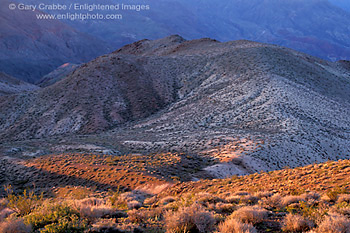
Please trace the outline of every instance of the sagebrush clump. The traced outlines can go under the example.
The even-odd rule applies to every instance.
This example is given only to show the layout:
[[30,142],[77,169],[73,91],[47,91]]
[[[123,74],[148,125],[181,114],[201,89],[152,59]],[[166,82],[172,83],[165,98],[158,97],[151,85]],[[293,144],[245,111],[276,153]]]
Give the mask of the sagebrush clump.
[[225,221],[219,224],[218,228],[218,232],[221,233],[257,233],[257,231],[255,227],[251,224],[247,223],[242,223],[242,222],[238,220],[233,218],[230,218]]
[[314,223],[300,215],[296,214],[289,214],[284,217],[283,225],[282,230],[286,232],[304,232],[314,227]]
[[166,229],[168,233],[177,233],[197,231],[205,233],[205,232],[209,232],[213,229],[215,222],[214,215],[210,212],[205,210],[201,205],[197,204],[193,204],[192,206],[188,207],[183,207],[176,211],[168,211],[165,215]]
[[229,217],[242,221],[241,222],[247,223],[251,223],[254,224],[262,222],[267,219],[268,215],[269,212],[266,210],[258,206],[245,206],[241,208],[232,213],[233,214]]

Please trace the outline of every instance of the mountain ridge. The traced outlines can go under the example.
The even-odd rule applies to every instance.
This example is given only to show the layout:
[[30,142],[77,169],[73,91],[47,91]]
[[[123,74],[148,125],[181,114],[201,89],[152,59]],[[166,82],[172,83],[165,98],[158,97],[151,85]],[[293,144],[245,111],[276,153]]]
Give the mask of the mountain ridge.
[[216,177],[225,177],[236,174],[247,174],[262,170],[274,170],[289,166],[293,167],[322,161],[346,158],[350,152],[348,144],[349,137],[350,95],[350,73],[342,64],[327,61],[283,47],[247,41],[220,42],[209,39],[186,41],[176,35],[154,41],[144,40],[124,47],[110,54],[102,56],[81,66],[61,81],[35,92],[9,97],[3,97],[0,106],[0,123],[2,141],[47,138],[47,144],[51,143],[49,137],[72,137],[71,141],[84,142],[73,135],[90,134],[88,141],[98,146],[107,143],[113,148],[124,148],[123,152],[147,153],[160,151],[165,152],[172,151],[195,154],[213,158],[220,163],[207,167],[206,171]]

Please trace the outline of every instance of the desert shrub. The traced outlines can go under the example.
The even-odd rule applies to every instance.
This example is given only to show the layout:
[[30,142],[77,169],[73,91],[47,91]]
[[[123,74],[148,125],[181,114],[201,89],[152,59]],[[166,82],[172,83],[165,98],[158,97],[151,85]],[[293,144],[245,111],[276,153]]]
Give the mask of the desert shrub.
[[117,233],[118,232],[123,232],[119,230],[117,225],[115,221],[115,219],[100,219],[100,220],[93,224],[92,223],[92,227],[90,231],[91,232],[111,232]]
[[[143,232],[139,225],[129,222],[120,222],[122,223],[117,223],[117,229],[114,229],[113,233],[139,233]],[[149,232],[155,233],[159,232],[159,233],[163,232],[162,233],[165,231],[152,231],[152,230]],[[107,233],[102,231],[101,233]]]
[[314,224],[309,220],[300,215],[287,214],[283,222],[283,226],[282,230],[286,232],[303,232],[312,228],[313,226],[314,228]]
[[274,195],[270,197],[265,200],[265,204],[272,208],[277,209],[282,209],[284,207],[283,204],[283,199],[281,195],[279,194],[274,194]]
[[176,211],[183,207],[189,207],[196,203],[196,196],[192,193],[188,193],[183,195],[174,202],[169,203],[168,205],[164,206],[164,208],[168,210],[172,210]]
[[130,210],[128,213],[128,217],[131,222],[136,223],[140,223],[148,219],[148,217],[146,211],[144,211],[133,209],[135,210]]
[[330,214],[331,213],[340,214],[348,216],[350,216],[350,203],[343,201],[342,202],[338,202],[333,206],[330,208],[328,213]]
[[213,210],[214,210],[219,213],[232,213],[235,209],[236,211],[236,205],[229,203],[225,203],[219,202],[221,203],[216,203],[213,208]]
[[268,217],[268,211],[260,207],[256,206],[245,206],[241,208],[232,213],[231,217],[245,223],[250,223],[254,224],[262,222]]
[[316,230],[317,233],[350,233],[350,221],[347,217],[340,215],[332,215],[325,217],[324,221],[320,224]]
[[155,208],[153,209],[145,210],[147,209],[136,210],[130,210],[128,213],[128,217],[131,222],[138,223],[146,221],[151,219],[152,220],[156,220],[156,221],[162,218],[163,210],[162,208]]
[[303,197],[299,196],[286,196],[282,198],[281,204],[284,208],[285,207],[293,203],[298,203],[302,201],[306,201],[305,200]]
[[348,193],[346,189],[344,188],[336,187],[332,189],[327,191],[326,195],[328,196],[331,201],[336,201],[339,195],[342,194],[346,194]]
[[239,204],[251,204],[249,205],[256,204],[258,202],[259,198],[255,196],[248,194],[244,194],[247,192],[240,192],[242,193],[237,193],[241,195],[233,195],[226,198],[226,201],[232,203]]
[[188,207],[181,207],[177,212],[169,211],[165,214],[166,230],[167,232],[172,233],[194,232],[196,231],[203,232],[207,232],[211,231],[215,223],[214,215],[208,211],[207,211],[201,206],[197,204],[193,204],[192,206]]
[[316,201],[320,199],[320,194],[319,194],[315,192],[307,192],[309,193],[305,193],[300,196],[302,198],[306,200],[307,201]]
[[29,192],[25,189],[22,195],[16,195],[12,193],[11,187],[7,187],[9,188],[6,188],[7,194],[7,198],[6,198],[8,202],[7,206],[11,209],[16,212],[18,216],[24,216],[30,213],[38,206],[39,206],[43,199],[42,194],[41,196],[35,195],[34,191]]
[[211,194],[207,193],[199,193],[195,195],[195,197],[198,203],[203,203],[201,204],[210,203],[215,203],[213,204],[224,201],[220,198]]
[[79,205],[98,206],[103,205],[107,202],[103,199],[95,198],[84,198],[86,199],[77,200],[75,203]]
[[86,226],[86,221],[80,218],[79,212],[65,204],[45,204],[41,209],[34,212],[26,216],[25,217],[25,223],[32,225],[34,231],[39,230],[41,232],[80,232],[84,230]]
[[8,204],[8,203],[7,199],[3,198],[0,198],[0,211],[6,208]]
[[144,205],[149,206],[156,204],[157,200],[157,197],[156,196],[152,196],[154,197],[146,198],[144,201]]
[[117,193],[114,193],[111,197],[110,195],[109,200],[112,206],[119,209],[125,209],[129,208],[127,206],[127,201],[116,192]]
[[350,207],[346,207],[348,208],[338,208],[335,210],[330,211],[330,212],[335,213],[337,213],[343,215],[350,216]]
[[127,206],[129,210],[136,209],[138,209],[142,207],[142,205],[139,201],[133,200],[128,202],[127,201]]
[[242,196],[242,197],[240,201],[241,204],[246,204],[253,205],[257,203],[259,199],[255,196],[251,195],[246,195]]
[[309,205],[308,203],[304,202],[300,202],[300,209],[299,213],[303,214],[301,215],[311,220],[317,224],[319,224],[323,219],[325,215],[326,217],[328,210],[329,212],[329,207],[323,203],[319,203],[316,205]]
[[120,194],[120,197],[124,199],[128,202],[136,200],[137,201],[141,203],[145,200],[148,195],[143,192],[139,190],[133,190],[132,192],[128,192]]
[[225,221],[219,224],[218,228],[218,232],[221,233],[257,233],[257,231],[253,225],[248,223],[243,223],[236,219],[230,218]]
[[232,203],[239,204],[240,200],[241,200],[242,196],[238,195],[233,195],[226,198],[226,200],[227,202]]
[[233,196],[240,196],[249,195],[249,193],[245,191],[238,191],[234,193],[233,192]]
[[338,197],[337,203],[341,203],[344,202],[350,204],[350,194],[340,194]]
[[104,199],[90,198],[86,198],[88,199],[84,199],[76,201],[75,201],[74,205],[82,217],[87,217],[85,218],[93,219],[100,218],[107,215],[113,215],[116,211],[115,207],[114,209],[111,204],[107,204]]
[[46,225],[43,229],[40,230],[40,233],[68,233],[66,232],[73,233],[84,233],[86,228],[87,228],[87,223],[83,220],[79,219],[79,217],[75,216],[71,216],[73,217],[67,218],[68,217],[59,218],[57,222]]
[[122,191],[120,189],[119,185],[118,188],[115,192],[112,192],[108,199],[112,206],[119,209],[127,209],[127,201],[122,195],[121,197]]
[[142,192],[143,191],[138,190],[134,190],[134,191],[125,193],[115,192],[109,199],[113,206],[120,209],[135,209],[142,207],[142,204],[144,200],[145,200],[147,195]]
[[28,233],[32,231],[31,226],[24,223],[22,218],[16,218],[14,219],[8,219],[5,221],[0,223],[0,232],[3,233]]
[[5,219],[14,213],[15,213],[14,211],[8,208],[6,208],[0,211],[0,222],[4,221]]
[[171,196],[169,196],[162,198],[160,201],[159,200],[160,204],[165,205],[169,203],[174,202],[176,199],[175,198]]
[[255,195],[258,199],[271,197],[273,194],[272,192],[266,191],[259,191],[261,192],[256,192]]
[[210,212],[206,211],[198,211],[200,212],[196,212],[193,218],[193,222],[199,232],[206,232],[210,231],[213,227],[215,223],[215,220],[213,216]]

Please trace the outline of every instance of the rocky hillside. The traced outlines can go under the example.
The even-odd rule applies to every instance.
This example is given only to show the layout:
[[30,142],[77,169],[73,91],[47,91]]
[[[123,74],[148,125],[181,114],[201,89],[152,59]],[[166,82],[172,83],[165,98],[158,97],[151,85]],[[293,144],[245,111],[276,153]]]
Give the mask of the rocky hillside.
[[30,91],[38,90],[40,88],[39,87],[25,82],[14,78],[4,73],[0,72],[0,96],[7,95],[15,94],[23,92]]
[[[176,100],[177,96],[175,91],[177,86],[175,77],[170,73],[166,75],[159,75],[159,71],[165,74],[166,70],[153,69],[148,58],[143,59],[128,55],[118,54],[110,54],[99,58],[81,66],[71,74],[59,82],[37,92],[4,99],[1,102],[2,123],[0,128],[8,130],[2,132],[2,137],[20,139],[44,137],[54,135],[76,133],[94,133],[111,128],[125,122],[146,117]],[[163,66],[163,59],[154,58],[154,62],[158,62],[157,66]]]
[[0,32],[1,36],[0,47],[0,71],[4,72],[10,75],[28,82],[34,83],[39,80],[42,76],[53,70],[57,67],[67,62],[79,63],[88,61],[109,51],[109,49],[102,40],[97,39],[92,36],[82,33],[59,21],[51,20],[37,20],[36,15],[41,12],[35,11],[31,11],[9,10],[9,1],[5,0],[0,2]]
[[[349,72],[345,67],[348,62],[331,63],[287,49],[275,46],[245,41],[222,43],[206,39],[186,42],[176,46],[160,46],[164,49],[155,48],[153,42],[146,41],[121,49],[120,53],[138,54],[145,56],[150,53],[177,58],[182,57],[189,60],[177,76],[181,78],[178,93],[180,99],[164,111],[136,124],[130,133],[130,129],[123,131],[115,130],[115,139],[123,145],[136,151],[173,150],[191,153],[195,152],[219,159],[221,163],[205,169],[215,176],[224,177],[234,174],[245,174],[261,170],[272,170],[286,166],[296,166],[329,159],[346,158],[349,154],[348,142],[349,138]],[[187,63],[200,68],[186,74]]]
[[208,156],[219,162],[204,169],[214,177],[224,177],[236,174],[245,174],[263,170],[274,170],[288,165],[292,167],[330,159],[339,159],[349,157],[350,74],[346,66],[347,62],[334,63],[326,61],[282,47],[247,41],[237,41],[222,43],[209,39],[186,41],[178,36],[172,36],[154,41],[144,40],[126,46],[111,54],[100,57],[80,67],[64,79],[53,85],[33,93],[1,98],[0,106],[0,128],[3,141],[19,140],[65,134],[67,135],[93,133],[114,129],[109,132],[90,137],[89,141],[100,145],[104,143],[130,151],[146,153],[157,151],[175,151]]

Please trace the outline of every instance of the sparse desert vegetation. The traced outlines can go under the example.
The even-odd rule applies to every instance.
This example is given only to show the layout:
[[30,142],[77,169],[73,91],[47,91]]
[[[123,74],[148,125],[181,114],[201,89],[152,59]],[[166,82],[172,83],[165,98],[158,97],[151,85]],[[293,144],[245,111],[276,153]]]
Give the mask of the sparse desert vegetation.
[[[348,233],[350,228],[350,192],[348,179],[350,160],[342,160],[335,162],[331,161],[293,169],[287,168],[282,170],[229,178],[197,181],[172,182],[164,176],[164,183],[158,183],[163,188],[158,188],[154,186],[142,186],[125,189],[119,188],[103,192],[95,190],[79,188],[86,195],[53,195],[53,193],[62,194],[68,194],[64,188],[52,190],[43,194],[26,190],[16,194],[11,191],[11,187],[7,186],[7,194],[0,201],[0,232],[114,232],[162,232],[166,233],[189,232],[220,232],[224,233],[237,232],[247,233],[264,232],[299,232],[326,233],[331,232]],[[107,162],[105,157],[94,157],[89,163],[96,163]],[[30,166],[36,163],[43,162],[43,169],[46,165],[45,158],[29,162]],[[286,185],[295,182],[299,183],[298,189],[294,186]],[[109,170],[105,169],[99,172],[108,174]],[[65,160],[69,164],[71,160]]]

